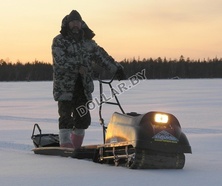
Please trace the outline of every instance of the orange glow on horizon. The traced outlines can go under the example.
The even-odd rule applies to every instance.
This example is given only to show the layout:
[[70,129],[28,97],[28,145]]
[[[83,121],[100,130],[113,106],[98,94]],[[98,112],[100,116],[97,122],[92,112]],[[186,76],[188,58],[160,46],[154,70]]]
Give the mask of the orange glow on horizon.
[[47,62],[52,62],[51,51],[51,46],[52,40],[59,32],[62,18],[73,9],[78,10],[88,25],[96,34],[95,41],[109,53],[112,57],[118,61],[125,59],[136,59],[165,57],[169,59],[178,58],[182,55],[186,58],[197,59],[222,57],[222,39],[221,34],[222,26],[221,22],[222,18],[222,13],[220,9],[222,6],[222,1],[216,0],[212,3],[211,1],[203,0],[192,1],[192,0],[185,1],[171,0],[165,2],[157,0],[153,1],[142,0],[134,1],[124,0],[120,1],[114,0],[109,2],[100,0],[95,3],[88,0],[76,3],[71,0],[68,0],[64,3],[58,0],[39,1],[17,0],[1,2],[0,23],[2,26],[0,32],[0,59],[6,60],[12,62],[32,62],[36,60]]

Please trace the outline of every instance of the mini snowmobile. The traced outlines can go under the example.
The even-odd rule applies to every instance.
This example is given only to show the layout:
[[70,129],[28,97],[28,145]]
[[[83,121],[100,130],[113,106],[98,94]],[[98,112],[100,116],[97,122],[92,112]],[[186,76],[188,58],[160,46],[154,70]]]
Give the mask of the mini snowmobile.
[[[89,145],[83,146],[79,149],[63,148],[59,146],[59,138],[58,134],[42,134],[41,130],[38,124],[35,124],[33,129],[31,138],[35,146],[33,150],[35,154],[49,155],[53,155],[83,159],[90,159],[97,163],[104,163],[125,166],[131,169],[183,169],[185,162],[185,157],[184,153],[191,153],[191,147],[185,134],[183,133],[179,122],[175,116],[169,113],[153,111],[141,114],[135,112],[125,113],[115,93],[115,89],[113,89],[112,84],[114,77],[109,81],[99,80],[100,94],[100,105],[99,109],[100,123],[103,130],[103,144]],[[106,125],[102,116],[102,108],[103,104],[109,104],[116,105],[120,108],[121,112],[114,112],[108,125]],[[104,100],[103,91],[103,85],[109,85],[115,101],[111,102]],[[36,134],[36,130],[38,130],[39,134]]]

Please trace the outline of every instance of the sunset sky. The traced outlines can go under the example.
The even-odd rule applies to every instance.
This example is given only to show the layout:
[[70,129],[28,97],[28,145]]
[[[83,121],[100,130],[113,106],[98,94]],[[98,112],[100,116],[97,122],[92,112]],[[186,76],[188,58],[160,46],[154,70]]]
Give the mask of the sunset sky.
[[184,1],[180,0],[105,0],[78,0],[14,0],[1,0],[0,5],[0,22],[1,26],[0,33],[0,59],[12,62],[32,62],[36,60],[52,63],[51,50],[52,38],[59,34],[62,18],[74,9],[80,12],[83,19],[96,34],[94,38],[97,43],[101,46],[117,61],[134,58],[138,59],[164,57],[173,59],[177,59],[182,55],[186,58],[197,59],[222,57],[222,0],[188,0]]

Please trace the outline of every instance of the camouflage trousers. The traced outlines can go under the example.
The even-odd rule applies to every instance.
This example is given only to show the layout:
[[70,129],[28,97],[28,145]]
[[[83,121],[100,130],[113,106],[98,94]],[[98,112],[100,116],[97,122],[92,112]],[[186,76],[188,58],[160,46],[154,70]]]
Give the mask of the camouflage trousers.
[[73,100],[71,101],[58,101],[58,105],[59,121],[59,129],[71,129],[75,128],[80,129],[87,129],[89,126],[91,122],[91,118],[89,110],[87,112],[84,116],[78,114],[77,108],[81,106],[86,104],[88,100],[87,101],[86,97],[84,93],[84,90],[81,84],[79,82],[75,85],[79,87],[75,89],[76,91],[73,96]]

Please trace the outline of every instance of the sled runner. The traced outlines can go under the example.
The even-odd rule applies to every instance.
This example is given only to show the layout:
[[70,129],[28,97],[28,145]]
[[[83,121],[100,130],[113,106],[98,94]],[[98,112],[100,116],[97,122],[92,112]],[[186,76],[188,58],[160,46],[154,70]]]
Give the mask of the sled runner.
[[[55,155],[75,158],[84,159],[90,159],[97,163],[105,163],[109,164],[122,165],[132,169],[183,169],[185,162],[185,157],[184,153],[191,153],[191,147],[185,134],[183,133],[179,122],[175,116],[169,113],[153,111],[143,114],[139,114],[135,112],[127,113],[124,112],[116,96],[111,84],[114,78],[114,77],[109,81],[105,81],[99,80],[100,86],[100,107],[99,109],[100,123],[103,129],[103,134],[104,140],[103,144],[95,145],[83,146],[79,149],[59,148],[59,142],[58,135],[54,134],[42,134],[39,125],[35,124],[33,129],[32,138],[35,147],[33,150],[35,154],[50,155]],[[102,112],[102,105],[106,103],[119,106],[121,113],[117,112],[114,112],[108,125],[106,126],[102,117],[101,110]],[[107,102],[103,97],[103,84],[109,85],[116,102]],[[36,127],[40,131],[36,136]]]

